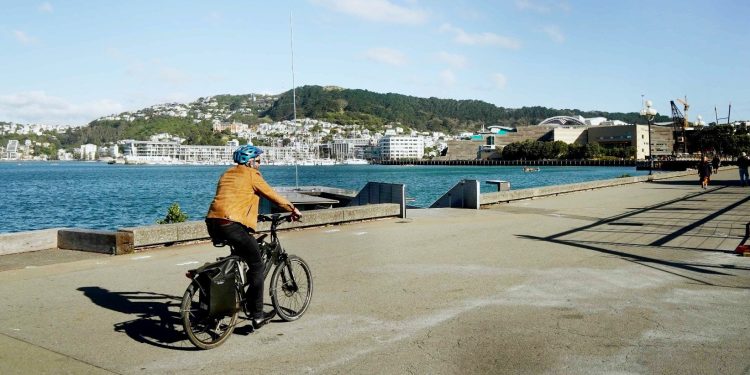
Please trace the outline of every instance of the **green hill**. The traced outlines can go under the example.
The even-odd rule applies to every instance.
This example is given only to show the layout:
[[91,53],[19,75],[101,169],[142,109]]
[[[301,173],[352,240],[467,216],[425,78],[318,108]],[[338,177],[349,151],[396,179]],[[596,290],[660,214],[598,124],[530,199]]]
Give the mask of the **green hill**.
[[[460,100],[416,97],[391,93],[384,94],[358,89],[346,89],[316,86],[305,86],[296,90],[297,100],[297,116],[315,118],[331,122],[362,125],[373,130],[381,127],[385,124],[397,122],[420,131],[441,131],[451,134],[455,134],[461,131],[471,131],[480,129],[482,125],[524,126],[537,124],[547,118],[560,115],[580,115],[584,117],[601,117],[633,123],[643,120],[638,113],[612,113],[600,111],[587,111],[564,109],[560,110],[538,106],[513,109],[501,107],[478,100]],[[282,94],[265,113],[268,117],[278,120],[292,118],[292,95],[289,91]],[[656,121],[670,121],[667,116],[659,116]]]
[[[382,130],[386,124],[399,124],[403,127],[421,131],[439,131],[449,134],[457,134],[463,131],[474,131],[490,125],[523,126],[536,124],[549,117],[560,115],[580,115],[584,117],[600,117],[632,123],[643,120],[638,113],[614,113],[565,109],[555,109],[538,106],[513,109],[501,107],[478,100],[460,100],[416,97],[392,93],[377,93],[366,90],[316,86],[306,86],[296,89],[298,118],[312,118],[340,124],[356,124],[374,131]],[[86,127],[69,131],[58,136],[60,145],[65,148],[86,143],[103,144],[125,139],[135,139],[144,140],[155,134],[168,133],[185,138],[187,144],[223,144],[232,137],[229,133],[213,133],[211,121],[217,119],[221,121],[237,121],[252,125],[260,123],[292,119],[293,115],[292,94],[291,90],[275,96],[253,94],[241,95],[221,95],[199,99],[193,103],[183,104],[174,103],[154,106],[132,113],[126,113],[93,121]],[[656,121],[670,121],[667,116],[659,116]]]

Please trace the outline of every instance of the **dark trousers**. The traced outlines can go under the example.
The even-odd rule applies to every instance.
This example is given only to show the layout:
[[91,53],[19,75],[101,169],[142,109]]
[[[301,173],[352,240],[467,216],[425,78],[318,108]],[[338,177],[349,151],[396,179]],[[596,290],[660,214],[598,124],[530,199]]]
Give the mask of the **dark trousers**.
[[258,244],[256,240],[250,233],[248,228],[238,223],[229,221],[212,219],[206,219],[207,228],[210,236],[214,239],[223,240],[227,241],[233,248],[233,255],[237,255],[243,258],[249,267],[246,275],[249,284],[246,295],[247,306],[250,314],[254,318],[261,318],[263,314],[263,291],[264,285],[263,266]]

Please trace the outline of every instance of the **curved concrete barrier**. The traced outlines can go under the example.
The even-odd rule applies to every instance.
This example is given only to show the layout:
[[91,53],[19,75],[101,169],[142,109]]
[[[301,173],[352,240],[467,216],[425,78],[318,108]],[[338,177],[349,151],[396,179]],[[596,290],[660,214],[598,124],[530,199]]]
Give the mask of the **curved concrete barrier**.
[[579,183],[562,185],[557,185],[542,187],[480,194],[480,206],[485,206],[502,203],[506,203],[517,200],[531,199],[536,198],[602,188],[643,182],[657,180],[672,178],[695,174],[695,171],[681,171],[677,172],[659,173],[652,175],[648,175],[632,177],[628,177]]

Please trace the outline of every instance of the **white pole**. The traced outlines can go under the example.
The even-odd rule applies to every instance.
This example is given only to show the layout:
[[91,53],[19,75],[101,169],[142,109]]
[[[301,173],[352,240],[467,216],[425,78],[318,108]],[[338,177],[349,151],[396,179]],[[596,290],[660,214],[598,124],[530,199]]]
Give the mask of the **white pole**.
[[292,79],[293,97],[293,118],[296,125],[296,118],[297,120],[296,111],[296,91],[294,71],[294,63],[293,40],[293,36],[292,17],[292,13],[290,10],[290,36],[291,58]]
[[[293,117],[294,125],[296,126],[297,115],[296,114],[296,92],[294,70],[294,63],[293,40],[293,33],[292,12],[290,9],[290,16],[289,20],[290,28],[290,38],[291,60],[292,86],[293,98]],[[296,190],[299,190],[298,175],[298,169],[297,156],[295,152],[295,184]]]

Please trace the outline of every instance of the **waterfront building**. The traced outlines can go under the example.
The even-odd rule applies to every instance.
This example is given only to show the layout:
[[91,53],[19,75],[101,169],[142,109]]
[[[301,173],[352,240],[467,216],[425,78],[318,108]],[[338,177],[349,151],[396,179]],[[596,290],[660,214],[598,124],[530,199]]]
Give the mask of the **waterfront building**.
[[9,140],[6,147],[4,155],[4,158],[10,160],[15,160],[19,158],[19,154],[18,151],[19,147],[19,143],[18,140]]
[[80,154],[80,159],[83,160],[96,160],[97,158],[97,146],[93,144],[85,144],[81,146],[79,150]]
[[[636,159],[643,160],[650,154],[657,158],[661,156],[671,155],[674,147],[674,141],[671,127],[654,125],[651,126],[651,137],[649,137],[649,129],[648,125],[622,125],[618,126],[600,126],[588,128],[588,143],[596,142],[604,146],[616,146],[625,147],[634,146],[636,149]],[[651,144],[649,152],[649,138]]]
[[123,156],[128,163],[167,163],[171,162],[178,163],[215,163],[228,162],[232,160],[232,154],[236,147],[232,146],[184,145],[177,141],[146,141],[125,140],[118,142],[122,145],[123,151]]
[[378,145],[380,149],[380,156],[382,160],[413,159],[421,159],[424,155],[424,143],[421,138],[405,136],[385,136],[379,140]]
[[371,138],[346,138],[344,139],[338,139],[334,140],[331,146],[331,157],[337,160],[352,159],[363,159],[365,154],[365,147],[371,145]]
[[588,144],[587,138],[588,134],[587,130],[588,128],[584,126],[560,126],[552,129],[552,137],[553,141],[562,141],[568,144]]
[[[124,140],[119,142],[122,147],[122,153],[126,163],[150,163],[157,164],[161,163],[194,164],[232,164],[232,154],[239,144],[237,140],[228,141],[226,146],[194,145],[183,145],[178,141],[164,142]],[[300,145],[296,147],[262,147],[264,151],[263,157],[265,163],[271,164],[284,165],[307,160],[315,159],[313,149],[306,145]]]

